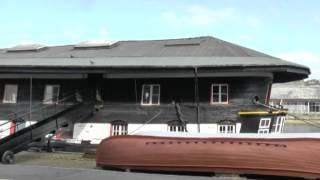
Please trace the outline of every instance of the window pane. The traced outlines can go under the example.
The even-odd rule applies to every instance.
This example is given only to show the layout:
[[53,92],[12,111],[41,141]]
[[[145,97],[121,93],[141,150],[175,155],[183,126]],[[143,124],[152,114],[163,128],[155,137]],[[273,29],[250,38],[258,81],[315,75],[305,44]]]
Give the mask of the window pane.
[[160,100],[160,86],[158,85],[153,85],[152,88],[152,100],[151,104],[159,104]]
[[150,104],[151,92],[150,93],[151,89],[150,85],[145,85],[143,86],[142,99],[142,104]]
[[228,90],[226,89],[228,89],[227,86],[228,85],[222,85],[221,88],[221,93],[228,93]]
[[154,85],[153,88],[153,94],[160,94],[160,86],[158,85]]
[[212,98],[212,102],[215,103],[227,103],[228,101],[228,85],[218,84],[213,84],[212,87],[212,93],[211,91]]
[[221,95],[221,102],[227,102],[228,100],[228,96],[226,95]]
[[59,93],[59,87],[60,89],[59,85],[46,85],[44,97],[44,103],[50,104],[58,101]]
[[16,103],[17,97],[17,90],[18,86],[16,85],[5,85],[5,89],[3,101],[5,103]]
[[218,95],[219,91],[219,86],[213,85],[212,88],[212,93],[217,93]]
[[53,86],[53,100],[54,102],[58,102],[59,96],[59,86]]
[[53,93],[53,87],[51,86],[46,86],[45,93],[44,102],[49,103],[53,102],[52,101]]
[[152,100],[151,104],[159,104],[159,100],[160,96],[159,94],[152,94]]
[[219,95],[213,94],[212,98],[212,102],[219,102]]
[[265,126],[269,127],[270,125],[270,121],[268,120],[265,121]]
[[318,102],[310,102],[309,107],[309,111],[312,112],[320,112],[320,103]]

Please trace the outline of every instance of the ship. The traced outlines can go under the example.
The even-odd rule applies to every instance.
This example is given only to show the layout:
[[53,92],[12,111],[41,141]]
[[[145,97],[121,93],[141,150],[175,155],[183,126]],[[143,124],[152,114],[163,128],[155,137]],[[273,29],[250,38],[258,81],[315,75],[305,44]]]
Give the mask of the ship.
[[308,179],[315,179],[320,178],[320,134],[315,133],[311,134],[241,134],[234,135],[226,134],[218,134],[210,137],[203,134],[173,133],[166,134],[144,133],[142,134],[117,136],[113,136],[102,140],[97,149],[96,160],[96,164],[98,167],[114,169],[162,172],[186,172],[222,174],[257,175],[264,175],[307,178]]

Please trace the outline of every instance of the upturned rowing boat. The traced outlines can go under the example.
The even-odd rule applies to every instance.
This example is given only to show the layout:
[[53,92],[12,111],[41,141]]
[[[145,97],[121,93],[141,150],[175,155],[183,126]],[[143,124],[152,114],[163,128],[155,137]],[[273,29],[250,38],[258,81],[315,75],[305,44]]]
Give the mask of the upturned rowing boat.
[[201,135],[136,135],[114,136],[106,139],[102,141],[97,150],[97,157],[96,162],[98,166],[106,168],[113,168],[152,171],[177,171],[200,172],[226,173],[239,174],[250,174],[284,176],[301,177],[315,179],[320,178],[320,138],[320,134],[287,135],[283,134],[279,135],[260,136],[256,134],[254,135],[218,135],[214,137],[208,137]]

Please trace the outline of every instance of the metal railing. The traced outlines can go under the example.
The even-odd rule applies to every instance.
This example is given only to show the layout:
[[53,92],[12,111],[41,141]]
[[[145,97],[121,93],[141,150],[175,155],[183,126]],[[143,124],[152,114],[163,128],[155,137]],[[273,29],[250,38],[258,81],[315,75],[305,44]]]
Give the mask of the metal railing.
[[[73,95],[67,96],[61,99],[57,100],[56,101],[57,97],[53,97],[52,99],[48,99],[48,101],[50,101],[54,103],[47,104],[42,102],[34,105],[32,106],[31,110],[22,110],[8,114],[8,121],[1,124],[0,123],[0,135],[5,132],[10,131],[8,135],[9,135],[13,134],[22,129],[26,127],[26,122],[29,121],[29,122],[34,121],[39,122],[42,120],[54,115],[61,111],[65,110],[67,107],[71,107],[76,104],[75,97],[74,93]],[[34,112],[38,114],[36,118],[35,118],[31,116]],[[71,104],[67,103],[63,103],[65,102],[74,99]],[[5,127],[3,126],[8,126],[10,127],[1,128],[1,127]],[[5,136],[1,137],[0,138],[0,139],[4,137]]]

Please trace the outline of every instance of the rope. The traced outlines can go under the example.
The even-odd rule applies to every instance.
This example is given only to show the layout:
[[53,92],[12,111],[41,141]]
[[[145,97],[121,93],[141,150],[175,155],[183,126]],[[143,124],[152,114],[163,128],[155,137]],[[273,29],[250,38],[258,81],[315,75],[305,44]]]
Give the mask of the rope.
[[[286,114],[292,116],[297,120],[301,121],[305,122],[305,123],[317,128],[320,128],[320,124],[318,123],[311,122],[311,121],[307,119],[301,118],[293,114],[289,113]],[[265,107],[275,110],[281,110],[280,108],[276,108],[272,106],[263,104],[257,101],[253,101],[254,103],[262,106]]]
[[132,134],[137,131],[143,127],[147,124],[149,123],[156,118],[162,113],[162,110],[159,111],[159,112],[150,119],[147,121],[142,125],[137,128],[133,131],[128,134]]

